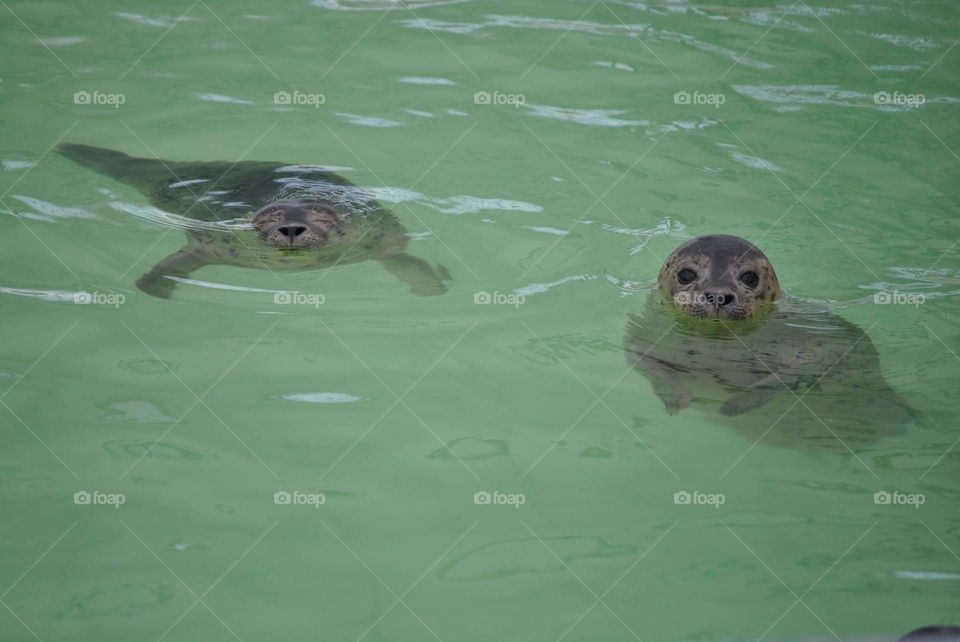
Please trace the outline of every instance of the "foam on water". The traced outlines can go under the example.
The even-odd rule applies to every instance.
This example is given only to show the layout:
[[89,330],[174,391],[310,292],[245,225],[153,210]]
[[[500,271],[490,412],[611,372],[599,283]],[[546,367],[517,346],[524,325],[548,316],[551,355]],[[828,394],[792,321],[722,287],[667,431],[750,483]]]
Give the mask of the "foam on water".
[[544,293],[558,286],[569,283],[579,281],[583,281],[596,280],[601,277],[591,274],[579,274],[565,277],[555,281],[547,283],[535,283],[515,289],[514,294],[527,297]]
[[507,199],[493,198],[485,198],[470,196],[455,196],[444,198],[429,197],[422,193],[407,189],[391,187],[368,188],[368,190],[377,200],[388,203],[400,203],[415,202],[447,214],[458,215],[476,213],[487,210],[514,211],[536,213],[544,211],[542,207],[534,204]]
[[26,217],[41,220],[67,219],[71,218],[92,219],[97,217],[83,209],[56,205],[37,198],[21,195],[13,195],[13,198],[32,207],[39,215],[36,214]]
[[559,236],[566,236],[570,234],[570,230],[563,230],[558,228],[543,226],[521,226],[522,228],[537,232],[549,234]]
[[484,22],[450,22],[434,19],[416,18],[402,21],[403,25],[412,28],[466,35],[490,28],[511,28],[561,31],[565,33],[576,32],[598,35],[648,39],[653,38],[680,43],[700,50],[718,54],[735,61],[741,65],[762,69],[771,69],[772,65],[745,55],[741,52],[700,40],[690,35],[667,30],[658,30],[645,24],[629,24],[621,22],[605,23],[593,22],[585,20],[571,20],[497,14],[484,16]]
[[79,291],[55,290],[50,290],[23,288],[19,288],[0,286],[0,293],[17,296],[32,298],[48,302],[63,303],[74,303],[77,297],[83,293]]
[[359,401],[363,398],[345,393],[331,392],[312,392],[310,393],[293,393],[279,396],[283,400],[322,404],[332,404],[347,403]]
[[432,77],[412,76],[408,76],[399,78],[400,82],[408,84],[421,85],[446,86],[455,86],[457,83],[449,79]]
[[190,16],[170,17],[172,16],[156,17],[150,17],[140,14],[125,12],[114,12],[114,15],[139,25],[169,29],[180,21],[196,20],[198,19]]
[[624,114],[626,110],[579,109],[533,104],[526,104],[525,107],[531,110],[531,116],[555,119],[580,124],[607,127],[649,126],[651,121],[643,120],[630,120],[617,117]]
[[472,0],[404,0],[400,2],[393,0],[311,0],[312,5],[320,8],[345,11],[388,11],[418,9],[466,3]]
[[202,94],[198,94],[198,98],[203,101],[228,104],[245,105],[252,105],[256,104],[255,102],[245,99],[224,95],[212,93],[206,93]]
[[344,119],[351,124],[369,127],[384,128],[396,127],[401,125],[402,123],[396,121],[375,117],[358,115],[354,114],[337,112],[336,115]]
[[30,161],[9,160],[5,159],[2,162],[2,166],[5,171],[19,171],[31,167],[35,164]]

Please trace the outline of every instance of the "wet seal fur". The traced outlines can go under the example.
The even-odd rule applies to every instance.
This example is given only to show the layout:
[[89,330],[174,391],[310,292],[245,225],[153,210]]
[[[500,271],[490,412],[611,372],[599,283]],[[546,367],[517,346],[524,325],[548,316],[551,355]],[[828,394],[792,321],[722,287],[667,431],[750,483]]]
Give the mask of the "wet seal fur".
[[799,439],[809,444],[861,444],[898,431],[918,413],[883,380],[877,349],[863,330],[851,322],[784,295],[770,260],[754,245],[736,236],[712,235],[692,239],[675,250],[660,269],[657,289],[651,292],[642,316],[629,315],[624,344],[628,362],[645,375],[669,414],[676,414],[693,405],[755,441],[771,433],[767,440],[794,446]]
[[[135,282],[141,290],[156,297],[169,298],[177,283],[172,277],[186,277],[205,265],[220,264],[283,271],[318,269],[374,259],[408,286],[413,294],[424,296],[443,294],[450,276],[442,266],[435,267],[405,252],[408,239],[402,224],[366,192],[323,167],[252,161],[236,162],[177,162],[133,157],[113,150],[78,144],[61,144],[56,151],[75,162],[140,190],[157,208],[204,224],[186,226],[187,245],[159,262]],[[237,221],[246,217],[246,225],[236,226]]]

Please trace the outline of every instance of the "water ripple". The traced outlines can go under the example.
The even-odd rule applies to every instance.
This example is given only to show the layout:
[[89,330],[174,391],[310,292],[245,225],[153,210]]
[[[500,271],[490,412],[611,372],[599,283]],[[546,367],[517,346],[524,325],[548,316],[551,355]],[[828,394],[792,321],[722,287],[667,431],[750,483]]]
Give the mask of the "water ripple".
[[471,0],[405,0],[401,2],[394,0],[312,0],[311,5],[325,9],[348,11],[387,11],[407,9],[419,9],[440,6],[444,6],[467,3]]
[[608,24],[577,20],[570,20],[504,15],[486,15],[483,22],[474,23],[456,22],[420,18],[401,21],[400,24],[412,28],[466,35],[489,28],[501,27],[561,31],[565,33],[576,32],[607,36],[624,36],[635,39],[641,37],[676,42],[704,51],[717,54],[735,61],[740,65],[763,69],[773,68],[768,63],[744,56],[742,52],[699,40],[687,34],[666,30],[659,30],[644,24],[628,24],[624,23]]
[[241,230],[253,230],[253,226],[246,217],[220,221],[209,222],[192,219],[165,211],[153,206],[132,204],[120,201],[112,201],[107,204],[115,210],[130,214],[142,220],[165,227],[172,228],[226,232]]

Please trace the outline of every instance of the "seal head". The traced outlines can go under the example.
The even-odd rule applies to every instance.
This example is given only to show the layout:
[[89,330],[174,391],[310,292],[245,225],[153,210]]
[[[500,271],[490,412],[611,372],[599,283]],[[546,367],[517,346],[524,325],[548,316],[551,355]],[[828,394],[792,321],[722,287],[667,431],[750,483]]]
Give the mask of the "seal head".
[[341,219],[334,209],[322,203],[303,201],[279,201],[267,205],[256,212],[251,218],[251,222],[256,228],[263,244],[282,250],[302,250],[317,249],[328,243],[332,237],[340,234]]
[[659,273],[658,284],[665,297],[673,301],[681,312],[691,317],[703,319],[738,320],[751,318],[782,297],[782,292],[772,264],[756,246],[739,237],[727,235],[707,235],[695,238],[683,244],[669,256]]

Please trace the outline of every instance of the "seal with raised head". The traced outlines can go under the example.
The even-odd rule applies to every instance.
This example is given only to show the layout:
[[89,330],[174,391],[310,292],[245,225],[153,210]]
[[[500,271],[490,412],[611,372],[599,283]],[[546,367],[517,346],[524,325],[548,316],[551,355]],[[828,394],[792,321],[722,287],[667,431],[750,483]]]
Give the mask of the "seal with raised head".
[[442,266],[435,267],[405,252],[408,238],[402,224],[367,192],[324,167],[264,162],[182,162],[138,158],[113,150],[77,144],[61,144],[58,153],[80,164],[133,187],[145,194],[156,208],[183,217],[188,244],[165,258],[137,280],[137,286],[146,293],[167,299],[172,293],[178,277],[186,277],[207,264],[222,264],[278,270],[308,270],[375,259],[410,288],[414,294],[425,296],[443,294],[449,275]]
[[[785,295],[770,260],[756,246],[737,236],[707,235],[685,242],[668,257],[658,275],[658,288],[649,295],[643,316],[629,315],[625,343],[628,362],[645,375],[670,415],[693,405],[713,416],[736,418],[731,425],[752,437],[763,436],[778,422],[782,429],[775,432],[783,442],[794,443],[797,437],[810,441],[841,439],[845,444],[872,441],[881,432],[888,434],[916,415],[914,409],[884,381],[876,348],[864,331],[852,322]],[[749,421],[741,417],[747,413],[758,420]]]

